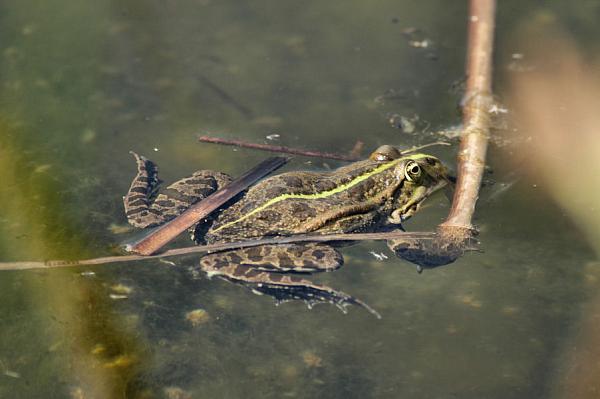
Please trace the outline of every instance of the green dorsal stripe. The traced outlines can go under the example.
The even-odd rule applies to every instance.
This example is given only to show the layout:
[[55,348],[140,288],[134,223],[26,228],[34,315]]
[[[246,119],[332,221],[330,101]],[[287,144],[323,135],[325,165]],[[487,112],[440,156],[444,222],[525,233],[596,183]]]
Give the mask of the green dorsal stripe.
[[233,221],[226,223],[212,231],[215,232],[224,229],[242,221],[252,216],[281,201],[288,199],[308,199],[308,200],[325,198],[342,192],[392,167],[405,160],[414,160],[429,157],[425,154],[412,154],[412,155],[396,159],[381,165],[370,171],[356,177],[350,181],[333,189],[313,194],[283,194],[273,198],[241,217]]

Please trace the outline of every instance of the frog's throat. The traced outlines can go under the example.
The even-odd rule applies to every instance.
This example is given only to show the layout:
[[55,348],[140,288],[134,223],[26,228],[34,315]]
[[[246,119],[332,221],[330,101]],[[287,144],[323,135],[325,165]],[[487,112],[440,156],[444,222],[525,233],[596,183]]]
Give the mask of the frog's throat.
[[313,194],[299,194],[287,193],[273,198],[248,213],[237,219],[222,225],[212,231],[216,232],[229,227],[240,222],[265,209],[281,201],[288,199],[322,199],[342,192],[380,173],[393,167],[406,160],[416,160],[428,157],[431,157],[429,155],[417,153],[402,157],[383,164],[375,168],[374,169],[356,177],[350,181],[333,189]]

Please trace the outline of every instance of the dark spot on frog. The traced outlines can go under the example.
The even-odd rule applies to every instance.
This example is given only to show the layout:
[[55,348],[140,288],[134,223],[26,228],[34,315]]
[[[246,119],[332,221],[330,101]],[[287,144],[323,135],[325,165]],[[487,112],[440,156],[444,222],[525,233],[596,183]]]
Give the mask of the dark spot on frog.
[[246,257],[251,261],[252,261],[256,262],[261,260],[263,256],[259,247],[252,247],[245,250]]
[[279,261],[279,266],[282,267],[292,267],[294,266],[294,262],[288,255],[288,254],[284,252],[280,252],[277,257]]
[[144,194],[148,191],[146,187],[141,186],[139,187],[134,187],[130,189],[130,192],[138,193],[142,193]]
[[213,268],[216,269],[220,269],[226,267],[230,265],[231,264],[220,256],[210,256],[201,260],[202,264],[205,265],[209,265]]
[[282,180],[286,187],[293,188],[303,188],[304,184],[303,180],[299,178],[294,176],[284,175],[285,176],[281,176],[281,180]]
[[316,216],[316,212],[315,208],[308,205],[305,201],[297,200],[292,200],[295,201],[290,204],[291,211],[296,218],[305,220],[306,219]]
[[237,265],[234,269],[232,273],[232,274],[234,277],[238,277],[246,275],[249,270],[251,270],[249,267],[241,265]]
[[312,251],[312,255],[318,260],[320,260],[324,258],[325,257],[325,253],[321,250],[319,249]]
[[155,204],[160,207],[170,208],[175,206],[175,204],[173,201],[169,200],[162,200],[160,201],[156,201]]
[[315,193],[319,193],[332,190],[333,189],[337,186],[335,182],[328,180],[324,179],[322,180],[316,181],[314,185],[314,191]]
[[134,201],[129,202],[128,205],[130,207],[145,205],[147,204],[147,200],[145,198],[141,198]]
[[230,252],[225,255],[227,256],[230,263],[236,264],[240,264],[243,260],[244,259],[235,252]]
[[244,273],[245,277],[249,278],[253,278],[256,277],[262,273],[263,273],[262,271],[252,268],[247,268],[247,271]]

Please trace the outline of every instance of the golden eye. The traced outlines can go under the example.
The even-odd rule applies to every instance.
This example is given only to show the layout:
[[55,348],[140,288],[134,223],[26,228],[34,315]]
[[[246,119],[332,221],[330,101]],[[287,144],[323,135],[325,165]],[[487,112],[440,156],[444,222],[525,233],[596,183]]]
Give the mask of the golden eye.
[[401,154],[398,149],[390,145],[383,145],[378,148],[368,157],[372,160],[381,161],[390,161],[399,158]]
[[421,168],[417,162],[413,161],[409,161],[406,165],[405,170],[405,176],[408,181],[413,181],[417,179],[421,176],[422,171]]

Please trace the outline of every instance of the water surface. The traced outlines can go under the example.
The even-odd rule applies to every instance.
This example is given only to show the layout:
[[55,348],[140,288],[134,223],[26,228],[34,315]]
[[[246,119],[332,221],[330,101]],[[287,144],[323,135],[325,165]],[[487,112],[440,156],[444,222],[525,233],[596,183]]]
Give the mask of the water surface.
[[[461,2],[429,1],[328,2],[142,1],[137,0],[92,2],[7,0],[3,3],[0,30],[2,49],[0,107],[0,261],[107,256],[136,233],[126,231],[121,201],[135,172],[131,149],[156,161],[167,183],[204,167],[238,175],[265,157],[265,153],[196,143],[197,133],[262,142],[279,134],[273,143],[329,151],[350,151],[358,139],[365,143],[365,153],[381,144],[414,145],[440,138],[432,132],[458,125],[466,30],[466,6]],[[577,327],[580,307],[597,287],[599,269],[582,236],[559,207],[551,202],[534,176],[523,176],[518,166],[506,162],[520,147],[497,139],[489,152],[494,181],[516,183],[496,196],[497,185],[484,188],[476,217],[483,252],[469,254],[450,266],[417,274],[413,266],[393,257],[380,243],[366,243],[345,249],[346,265],[341,270],[314,278],[363,299],[383,315],[381,321],[357,307],[344,314],[330,304],[308,309],[300,302],[275,307],[273,301],[219,280],[192,279],[187,270],[199,260],[193,256],[175,259],[176,265],[155,261],[62,270],[2,272],[0,280],[0,397],[15,398],[239,398],[291,397],[304,398],[548,398],[561,365],[570,332]],[[511,29],[538,14],[559,19],[584,44],[598,33],[589,2],[586,11],[567,2],[551,1],[546,10],[510,1],[499,5],[497,74],[502,78],[517,48],[509,39]],[[449,206],[441,195],[406,226],[412,230],[430,229],[445,218]],[[327,170],[341,163],[297,157],[285,169]],[[457,145],[431,150],[452,165]],[[389,122],[402,117],[415,126],[403,130]],[[380,262],[369,251],[384,252],[389,258]],[[428,42],[418,49],[410,41]],[[185,236],[176,245],[189,245]]]

